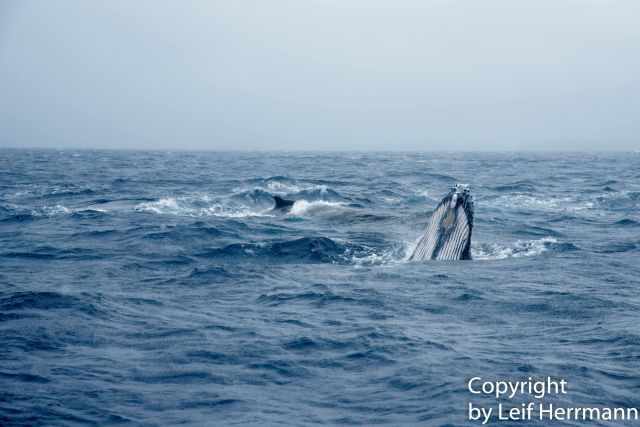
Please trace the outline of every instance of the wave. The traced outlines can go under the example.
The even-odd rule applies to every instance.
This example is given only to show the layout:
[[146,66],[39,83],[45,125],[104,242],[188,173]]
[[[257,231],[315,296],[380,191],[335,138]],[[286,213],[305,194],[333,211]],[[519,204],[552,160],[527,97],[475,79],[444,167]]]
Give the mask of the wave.
[[61,214],[68,214],[72,213],[72,209],[60,204],[50,206],[45,206],[40,209],[35,211],[41,215],[39,216],[53,216]]
[[308,201],[303,199],[295,201],[295,202],[290,211],[290,215],[299,216],[318,214],[334,213],[342,211],[347,207],[344,202],[333,202],[321,200],[313,201]]
[[383,192],[383,199],[386,203],[395,205],[399,203],[418,204],[422,205],[426,202],[427,203],[435,205],[439,201],[442,196],[442,194],[435,194],[436,192],[431,189],[417,188],[406,197],[402,195],[392,192],[390,196],[388,196]]
[[512,209],[525,209],[551,211],[569,211],[569,212],[586,210],[594,208],[594,203],[590,201],[579,201],[570,197],[561,197],[553,196],[545,198],[524,194],[512,194],[500,196],[494,199],[485,201],[486,205]]
[[563,252],[577,250],[576,246],[570,243],[561,243],[554,237],[547,236],[539,239],[527,240],[519,240],[510,245],[504,245],[497,243],[488,243],[472,244],[471,250],[473,259],[478,260],[496,260],[510,258],[515,258],[537,256],[549,251],[556,252]]
[[34,212],[36,216],[50,217],[60,215],[71,215],[77,218],[87,218],[96,217],[107,213],[108,210],[95,207],[70,208],[63,205],[56,205],[54,206],[46,206]]
[[496,186],[492,187],[491,189],[498,192],[517,192],[515,191],[524,192],[532,192],[536,191],[536,186],[532,181],[526,180],[517,181]]
[[[274,203],[273,194],[259,190],[253,190],[248,192],[234,194],[230,197],[213,198],[205,194],[176,197],[165,197],[152,201],[140,203],[133,207],[133,211],[158,214],[195,217],[204,217],[211,216],[233,218],[260,217],[273,217],[277,214],[273,211]],[[295,201],[288,215],[293,216],[307,216],[340,212],[351,206],[344,202],[340,201],[316,200],[300,199]]]
[[620,210],[637,209],[640,205],[640,191],[621,191],[619,192],[607,192],[599,196],[595,197],[595,202],[601,207],[616,211]]
[[[576,246],[570,243],[563,243],[558,241],[555,237],[550,236],[546,236],[538,239],[524,240],[518,240],[511,244],[507,245],[495,242],[491,243],[480,243],[472,241],[471,253],[473,261],[499,260],[509,258],[531,257],[540,255],[546,252],[563,252],[577,250]],[[405,242],[404,251],[394,253],[392,257],[387,257],[387,259],[393,262],[409,262],[409,257],[412,254],[419,239],[409,242]],[[404,253],[404,257],[398,258],[400,253]]]
[[273,207],[274,203],[274,195],[271,193],[262,189],[257,188],[252,190],[238,192],[231,195],[230,198],[234,203],[238,203],[247,206],[259,207],[265,209]]
[[[262,190],[277,195],[288,195],[306,192],[313,192],[325,195],[332,192],[336,194],[338,193],[330,189],[327,184],[321,183],[317,180],[299,180],[284,176],[274,176],[265,178],[255,178],[247,181],[253,185],[253,190]],[[250,191],[248,188],[236,188],[234,192],[241,192]]]
[[143,239],[152,240],[182,241],[187,242],[192,242],[203,239],[205,240],[215,238],[231,236],[235,236],[235,233],[228,232],[219,228],[209,226],[202,222],[199,221],[192,224],[180,224],[173,226],[168,226],[161,229],[155,229],[152,231],[145,233],[142,237]]
[[[212,216],[232,218],[241,218],[259,216],[273,216],[274,198],[269,192],[254,191],[243,194],[237,194],[231,197],[212,197],[207,194],[195,194],[175,197],[169,196],[155,199],[151,198],[107,199],[99,199],[92,201],[87,205],[79,207],[72,207],[61,204],[49,205],[29,208],[12,204],[0,206],[0,222],[23,222],[38,218],[54,217],[61,215],[70,215],[76,218],[91,218],[114,212],[141,212],[170,215],[194,217],[203,217]],[[314,211],[313,207],[306,207],[310,211]],[[300,210],[305,211],[304,207],[300,204]]]
[[640,242],[636,241],[631,241],[626,240],[620,241],[609,242],[605,245],[603,245],[596,249],[595,252],[600,253],[608,254],[615,253],[620,253],[636,251],[640,246]]
[[433,180],[437,180],[446,182],[447,183],[453,183],[458,181],[457,179],[449,175],[442,174],[429,172],[423,172],[422,175],[429,178]]
[[15,205],[0,206],[0,222],[8,223],[13,222],[17,223],[31,221],[40,218],[44,218],[55,217],[61,215],[72,215],[78,217],[88,217],[104,213],[107,211],[96,207],[73,208],[60,204],[54,205],[47,205],[39,207],[31,208]]
[[85,208],[87,209],[74,210],[71,216],[76,219],[94,219],[99,218],[105,215],[107,211],[102,209],[96,208]]
[[408,245],[405,243],[395,245],[390,248],[380,250],[364,246],[359,248],[359,250],[352,252],[348,250],[345,255],[348,259],[348,263],[356,266],[357,267],[396,264],[409,261],[406,249]]
[[76,296],[54,292],[44,291],[39,292],[31,291],[17,292],[9,296],[0,299],[0,310],[5,311],[40,310],[59,310],[64,309],[78,311],[93,315],[97,314],[99,311],[95,304],[87,301],[90,297],[86,294],[82,294]]
[[613,225],[623,227],[635,227],[640,226],[640,222],[637,221],[632,219],[626,218],[620,220],[615,222]]
[[322,188],[307,189],[296,193],[296,197],[307,199],[323,200],[330,201],[340,201],[349,200],[348,198],[344,197],[336,191],[326,187]]
[[55,189],[48,193],[43,195],[44,198],[56,198],[71,197],[88,195],[92,195],[96,194],[96,191],[90,188],[74,189],[69,189],[66,188],[62,189]]
[[33,220],[36,218],[34,215],[27,213],[16,213],[14,214],[9,214],[4,217],[0,219],[0,223],[19,223],[28,222]]
[[21,187],[21,189],[6,195],[9,199],[39,198],[37,199],[70,198],[81,196],[93,195],[97,193],[97,191],[91,188],[85,187],[79,187],[72,184],[66,185],[51,185],[30,184]]
[[78,261],[85,260],[93,260],[100,259],[102,255],[98,254],[98,252],[90,249],[77,247],[67,248],[58,248],[46,245],[33,248],[34,249],[23,251],[10,251],[0,253],[0,257],[16,259],[47,260],[74,260]]
[[102,198],[91,200],[87,206],[75,211],[84,210],[91,210],[104,212],[119,211],[131,211],[137,204],[145,202],[152,202],[158,200],[154,198],[144,197],[123,198],[117,197],[119,198]]
[[521,224],[523,225],[519,227],[512,233],[515,235],[524,237],[528,236],[537,237],[563,237],[562,233],[561,233],[550,228],[543,227],[525,224]]
[[216,201],[206,196],[196,197],[191,196],[181,197],[168,197],[162,198],[156,201],[140,203],[134,207],[134,211],[159,214],[197,217],[216,216],[220,217],[239,218],[258,216],[273,216],[270,214],[271,208],[265,209],[255,209],[242,205],[225,204],[220,201]]
[[259,243],[236,243],[219,248],[211,249],[198,255],[207,258],[223,258],[230,261],[247,260],[254,262],[262,262],[288,264],[295,263],[324,263],[361,266],[367,266],[389,264],[403,262],[405,254],[405,244],[397,244],[384,248],[374,248],[345,241],[323,237],[305,237],[293,240]]
[[619,182],[618,180],[610,179],[605,181],[596,183],[594,185],[598,187],[603,187],[615,185],[620,183]]
[[348,265],[353,265],[357,267],[398,264],[408,262],[408,256],[416,242],[398,242],[382,247],[372,247],[362,244],[323,237],[304,237],[295,240],[259,243],[237,243],[218,248],[211,249],[197,255],[208,258],[223,258],[228,261],[250,260],[256,262],[280,263],[284,264],[297,263],[326,263]]
[[507,194],[481,199],[481,202],[491,207],[552,212],[575,212],[590,211],[595,212],[601,209],[612,211],[623,211],[640,207],[640,191],[618,191],[614,189],[606,187],[591,195],[588,191],[579,196],[575,195],[565,196],[561,195],[539,196],[523,193]]
[[294,240],[263,243],[236,243],[220,248],[212,249],[199,255],[209,258],[223,258],[231,260],[244,260],[249,259],[267,262],[287,263],[296,262],[321,263],[345,263],[344,255],[346,250],[346,246],[326,237],[304,237]]

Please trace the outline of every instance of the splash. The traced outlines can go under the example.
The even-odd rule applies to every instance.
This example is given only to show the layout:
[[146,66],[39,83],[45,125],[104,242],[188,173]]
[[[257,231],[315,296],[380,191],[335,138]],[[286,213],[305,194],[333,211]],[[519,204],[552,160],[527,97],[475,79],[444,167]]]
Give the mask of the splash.
[[281,196],[286,195],[295,194],[303,192],[316,192],[322,195],[326,194],[331,191],[325,184],[314,184],[306,183],[293,179],[285,177],[271,177],[252,180],[255,186],[249,188],[245,187],[239,187],[232,190],[237,193],[242,193],[250,191],[265,191],[272,194]]
[[253,210],[246,206],[228,204],[211,199],[208,195],[200,195],[202,196],[172,197],[168,197],[162,198],[156,201],[140,203],[134,207],[134,211],[166,215],[170,215],[196,217],[204,217],[211,216],[235,218],[242,218],[256,216],[269,216],[269,209]]
[[342,202],[333,202],[321,200],[313,201],[309,201],[302,199],[304,200],[297,200],[292,207],[289,214],[296,216],[301,216],[317,214],[330,213],[345,210],[345,204]]
[[392,265],[402,263],[406,261],[405,252],[406,242],[399,242],[390,247],[382,248],[374,248],[362,245],[356,245],[352,243],[345,245],[346,249],[343,256],[347,263],[356,267],[377,266]]
[[300,186],[279,181],[269,181],[266,186],[266,190],[267,190],[273,193],[279,194],[283,194],[296,193],[302,191],[302,189]]
[[180,208],[176,199],[172,197],[166,197],[168,198],[163,198],[157,201],[141,203],[134,208],[135,210],[140,211],[150,212],[159,214],[166,213],[173,213],[180,210]]

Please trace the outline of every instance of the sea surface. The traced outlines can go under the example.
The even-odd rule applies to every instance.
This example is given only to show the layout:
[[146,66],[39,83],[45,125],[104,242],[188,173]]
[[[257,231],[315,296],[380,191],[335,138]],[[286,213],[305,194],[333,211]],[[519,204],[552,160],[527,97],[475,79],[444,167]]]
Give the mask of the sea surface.
[[[50,426],[129,425],[311,426],[316,425],[467,426],[467,404],[496,404],[495,398],[471,395],[466,382],[476,375],[488,379],[566,378],[569,393],[550,396],[549,401],[562,406],[640,407],[640,154],[634,153],[607,154],[463,153],[253,153],[17,150],[0,149],[0,425]],[[476,200],[471,261],[411,263],[406,260],[438,202],[454,183],[468,183]],[[289,213],[272,211],[275,195],[296,201]],[[554,425],[622,425],[603,422],[566,421]],[[551,425],[529,421],[493,425]]]

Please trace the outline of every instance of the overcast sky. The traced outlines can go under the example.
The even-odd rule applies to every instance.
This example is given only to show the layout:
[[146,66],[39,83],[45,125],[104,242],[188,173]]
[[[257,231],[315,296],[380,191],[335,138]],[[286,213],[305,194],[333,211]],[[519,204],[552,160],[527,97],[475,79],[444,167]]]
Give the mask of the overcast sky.
[[636,0],[416,0],[166,1],[0,0],[0,146],[190,149],[323,149],[381,150],[640,149],[640,1]]

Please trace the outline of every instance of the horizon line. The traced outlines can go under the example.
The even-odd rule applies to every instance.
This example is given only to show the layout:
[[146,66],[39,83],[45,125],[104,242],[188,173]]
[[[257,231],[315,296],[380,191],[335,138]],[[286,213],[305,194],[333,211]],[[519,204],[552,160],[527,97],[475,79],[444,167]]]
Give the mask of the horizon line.
[[36,146],[22,147],[18,146],[0,146],[0,150],[6,150],[27,151],[31,150],[44,151],[104,151],[127,152],[157,152],[212,153],[249,153],[253,152],[288,153],[636,153],[640,154],[640,148],[636,149],[553,149],[547,148],[543,149],[535,148],[511,149],[444,149],[438,148],[428,149],[321,149],[271,148],[267,149],[257,148],[212,149],[204,148],[138,148],[116,147],[111,148],[67,146],[56,147]]

